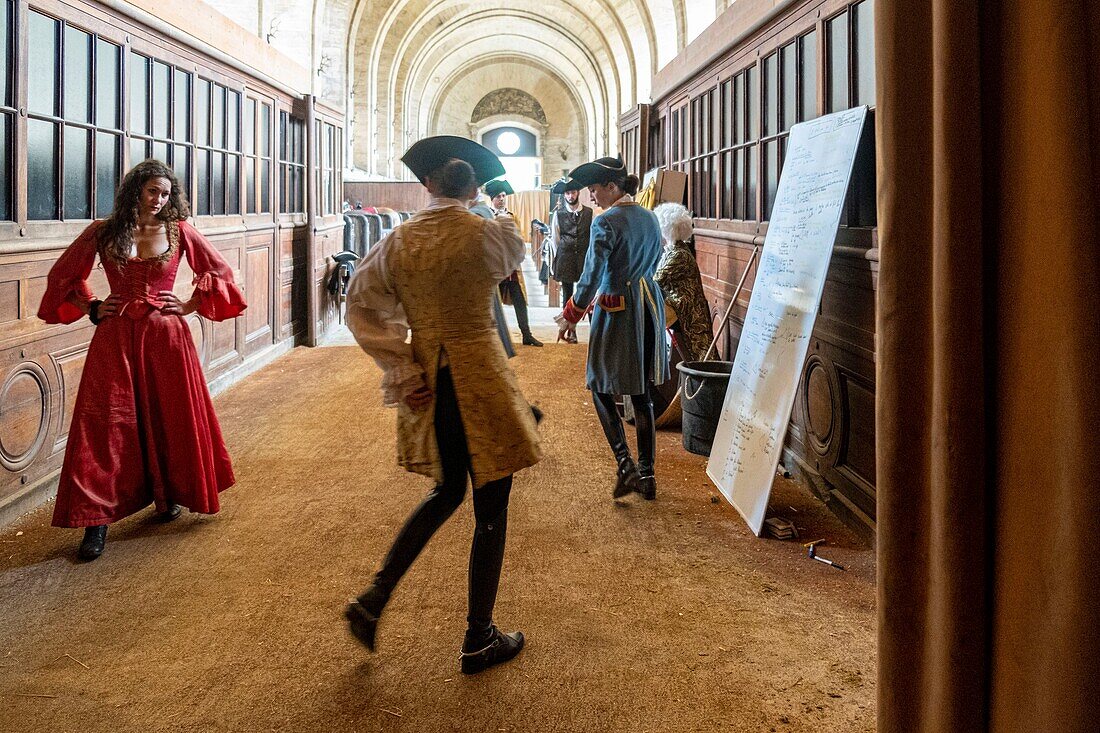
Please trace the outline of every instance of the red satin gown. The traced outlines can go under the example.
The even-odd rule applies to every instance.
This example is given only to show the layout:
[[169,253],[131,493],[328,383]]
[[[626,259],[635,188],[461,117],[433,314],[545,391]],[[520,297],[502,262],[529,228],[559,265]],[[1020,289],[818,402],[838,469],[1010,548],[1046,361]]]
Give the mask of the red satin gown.
[[[74,408],[53,518],[54,527],[83,527],[113,523],[153,503],[163,512],[174,502],[196,512],[213,513],[219,510],[219,492],[232,486],[235,479],[190,331],[182,315],[162,315],[158,292],[173,290],[181,257],[186,257],[193,272],[198,314],[215,321],[234,318],[247,307],[226,261],[199,232],[185,222],[168,223],[169,251],[153,259],[130,259],[123,268],[107,258],[100,258],[112,292],[125,296],[121,314],[101,320],[91,341]],[[89,302],[94,298],[86,282],[97,256],[96,221],[75,240],[52,267],[38,317],[49,323],[73,323],[85,314],[69,301],[70,295]]]

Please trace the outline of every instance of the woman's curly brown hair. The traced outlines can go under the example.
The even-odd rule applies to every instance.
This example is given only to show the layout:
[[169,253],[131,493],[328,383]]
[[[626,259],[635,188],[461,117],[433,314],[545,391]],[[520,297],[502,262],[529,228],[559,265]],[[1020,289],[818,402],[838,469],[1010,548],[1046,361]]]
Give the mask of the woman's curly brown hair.
[[147,159],[134,167],[126,174],[116,193],[112,215],[99,227],[98,241],[101,256],[110,259],[120,266],[124,266],[129,259],[134,242],[133,233],[138,221],[141,193],[146,183],[152,178],[164,178],[170,181],[171,191],[166,203],[157,214],[157,218],[165,222],[182,221],[190,216],[188,200],[171,168],[159,160]]

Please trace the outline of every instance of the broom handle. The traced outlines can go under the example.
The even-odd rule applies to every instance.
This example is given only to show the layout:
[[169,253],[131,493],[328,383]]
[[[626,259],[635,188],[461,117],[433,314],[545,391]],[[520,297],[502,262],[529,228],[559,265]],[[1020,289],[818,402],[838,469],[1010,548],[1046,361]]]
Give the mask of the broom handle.
[[756,244],[745,268],[728,307],[726,311],[721,325],[704,356],[703,361],[708,360],[718,341],[729,322],[729,317],[742,289],[749,272],[757,257],[760,251],[760,245]]

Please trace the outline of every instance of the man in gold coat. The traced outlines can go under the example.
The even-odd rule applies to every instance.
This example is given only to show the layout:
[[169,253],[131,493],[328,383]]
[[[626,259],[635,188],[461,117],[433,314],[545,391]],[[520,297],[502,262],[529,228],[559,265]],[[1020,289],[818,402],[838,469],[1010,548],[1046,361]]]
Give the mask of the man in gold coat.
[[514,377],[493,320],[491,305],[496,285],[521,264],[525,250],[513,220],[505,215],[489,221],[470,213],[465,206],[478,184],[504,173],[500,162],[487,149],[465,138],[442,136],[419,141],[401,158],[432,194],[430,204],[373,248],[354,273],[348,288],[348,324],[358,342],[383,370],[384,403],[398,408],[398,453],[401,466],[434,479],[436,486],[406,521],[370,587],[345,610],[351,632],[373,652],[377,622],[394,588],[433,534],[464,500],[468,474],[472,481],[476,522],[470,558],[468,627],[462,649],[461,670],[469,675],[513,658],[525,644],[522,632],[501,633],[491,621],[504,553],[508,503],[513,474],[541,459],[535,419]]

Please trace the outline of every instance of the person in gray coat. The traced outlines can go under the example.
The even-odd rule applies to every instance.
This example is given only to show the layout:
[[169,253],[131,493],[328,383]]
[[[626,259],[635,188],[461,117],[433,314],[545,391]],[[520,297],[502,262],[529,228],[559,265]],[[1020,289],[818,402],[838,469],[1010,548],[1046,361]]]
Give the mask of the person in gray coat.
[[[492,304],[494,319],[498,332],[508,358],[514,358],[515,351],[505,318],[502,302],[498,291],[496,291]],[[474,214],[490,221],[496,219],[493,211],[487,203],[481,200],[480,196],[469,201],[468,206],[469,211]]]
[[[656,485],[654,473],[655,435],[653,408],[648,389],[669,379],[668,348],[664,327],[664,306],[662,293],[653,278],[663,250],[660,227],[654,214],[633,201],[640,179],[628,173],[621,159],[606,157],[582,165],[570,172],[569,178],[588,189],[603,212],[592,221],[591,239],[583,271],[572,296],[556,319],[562,334],[575,325],[591,307],[593,311],[586,379],[607,438],[618,463],[618,476],[612,495],[617,498],[636,491],[648,499],[655,499]],[[638,462],[633,461],[613,396],[629,394],[636,417]]]

